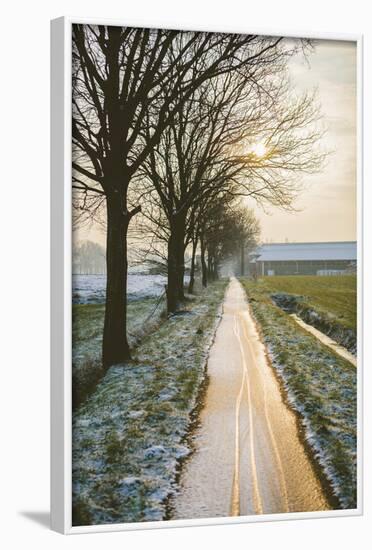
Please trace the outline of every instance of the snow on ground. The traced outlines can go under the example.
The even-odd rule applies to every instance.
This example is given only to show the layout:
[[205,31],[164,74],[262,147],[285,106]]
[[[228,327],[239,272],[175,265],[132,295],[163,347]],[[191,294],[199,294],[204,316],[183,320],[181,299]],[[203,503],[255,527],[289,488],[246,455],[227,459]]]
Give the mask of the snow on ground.
[[[101,303],[105,303],[106,285],[106,275],[77,275],[72,275],[72,300],[74,304]],[[127,289],[128,295],[128,300],[133,300],[157,296],[161,295],[164,291],[167,279],[165,275],[152,275],[140,273],[128,273],[128,285]]]
[[[74,408],[84,400],[89,393],[93,390],[103,373],[101,358],[102,339],[104,320],[106,275],[73,275],[72,335],[73,382],[72,387]],[[128,278],[127,326],[128,340],[131,347],[136,346],[145,336],[154,331],[162,319],[166,303],[165,288],[166,277],[159,275],[151,275],[130,271]],[[188,276],[184,276],[187,284]]]
[[190,452],[185,440],[196,403],[200,387],[205,375],[205,364],[216,327],[218,309],[223,299],[226,282],[219,282],[210,286],[207,291],[187,302],[184,310],[160,325],[158,329],[145,339],[137,350],[132,363],[111,367],[90,397],[73,415],[73,520],[75,525],[158,520],[164,519],[166,512],[166,501],[175,489],[176,475],[180,460]]
[[[72,355],[73,367],[72,371],[73,379],[72,387],[74,408],[84,400],[94,389],[98,381],[104,373],[101,360],[105,305],[88,303],[84,304],[74,304],[72,310]],[[129,301],[127,306],[128,340],[131,347],[135,346],[147,335],[156,329],[162,321],[161,317],[166,305],[166,298],[161,297],[149,297]]]

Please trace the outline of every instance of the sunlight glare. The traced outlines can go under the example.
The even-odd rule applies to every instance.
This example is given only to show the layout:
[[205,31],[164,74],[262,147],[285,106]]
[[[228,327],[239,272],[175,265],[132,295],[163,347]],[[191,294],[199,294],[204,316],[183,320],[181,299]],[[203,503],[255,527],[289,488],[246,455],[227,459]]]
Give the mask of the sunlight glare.
[[252,148],[252,152],[258,157],[260,158],[264,157],[267,151],[265,144],[263,142],[259,142],[255,144],[254,144]]

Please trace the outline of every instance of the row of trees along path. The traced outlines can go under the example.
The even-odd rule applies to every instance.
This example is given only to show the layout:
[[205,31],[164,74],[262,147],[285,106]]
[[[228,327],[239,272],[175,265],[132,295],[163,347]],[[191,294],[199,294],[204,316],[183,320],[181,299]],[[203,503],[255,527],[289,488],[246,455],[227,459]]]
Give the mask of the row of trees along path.
[[[73,199],[78,222],[97,217],[104,211],[107,239],[106,249],[107,285],[102,355],[105,367],[130,359],[126,322],[128,254],[128,231],[131,224],[157,252],[165,257],[168,277],[167,302],[168,312],[174,312],[183,300],[184,258],[187,247],[192,249],[190,291],[193,285],[196,249],[200,247],[204,286],[217,270],[220,259],[230,252],[238,240],[248,241],[257,237],[258,227],[252,214],[241,206],[241,197],[246,196],[258,202],[289,208],[300,188],[300,174],[318,170],[325,155],[315,147],[321,135],[319,127],[319,109],[312,93],[295,96],[291,89],[287,71],[288,62],[295,55],[305,55],[313,47],[309,41],[247,35],[159,30],[83,25],[73,25]],[[262,143],[263,153],[258,155],[252,146],[258,142]]]

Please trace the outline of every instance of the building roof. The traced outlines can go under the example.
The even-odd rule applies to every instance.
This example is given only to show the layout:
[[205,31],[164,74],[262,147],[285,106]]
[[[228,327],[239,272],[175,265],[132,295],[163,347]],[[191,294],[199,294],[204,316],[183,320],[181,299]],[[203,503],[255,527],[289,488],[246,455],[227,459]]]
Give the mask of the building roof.
[[355,241],[349,241],[345,242],[328,242],[294,243],[276,243],[264,244],[259,247],[254,255],[257,257],[257,261],[285,261],[336,260],[343,260],[356,261],[357,257],[357,245]]

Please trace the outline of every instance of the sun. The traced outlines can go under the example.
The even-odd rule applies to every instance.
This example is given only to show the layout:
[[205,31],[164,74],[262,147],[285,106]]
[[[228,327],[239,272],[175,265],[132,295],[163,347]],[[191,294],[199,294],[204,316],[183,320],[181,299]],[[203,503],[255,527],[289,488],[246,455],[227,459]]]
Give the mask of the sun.
[[264,143],[262,142],[258,142],[252,146],[252,151],[255,155],[257,157],[261,158],[265,156],[267,152],[267,149]]

